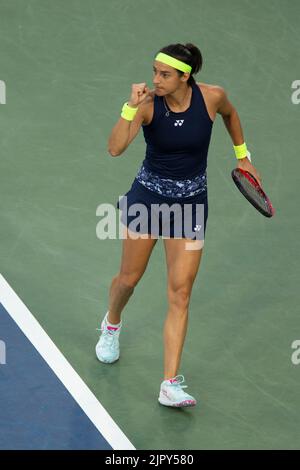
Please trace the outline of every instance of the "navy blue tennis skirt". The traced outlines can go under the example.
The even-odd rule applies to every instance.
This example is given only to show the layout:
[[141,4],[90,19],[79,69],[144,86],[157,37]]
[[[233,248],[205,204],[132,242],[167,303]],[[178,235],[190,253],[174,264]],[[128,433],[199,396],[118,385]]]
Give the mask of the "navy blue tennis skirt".
[[121,222],[133,232],[140,234],[149,234],[153,237],[178,238],[185,238],[199,240],[204,240],[208,215],[208,205],[207,190],[195,196],[174,198],[164,196],[152,191],[144,186],[135,178],[129,191],[123,196],[119,200],[116,207],[121,210]]

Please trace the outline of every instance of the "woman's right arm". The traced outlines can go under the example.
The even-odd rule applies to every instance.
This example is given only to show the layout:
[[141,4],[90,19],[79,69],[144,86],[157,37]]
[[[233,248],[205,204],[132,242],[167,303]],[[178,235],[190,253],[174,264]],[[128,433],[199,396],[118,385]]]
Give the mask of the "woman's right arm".
[[131,97],[127,104],[132,108],[138,107],[138,110],[133,121],[129,121],[121,117],[113,128],[108,141],[108,150],[111,156],[115,157],[121,155],[136,136],[144,120],[144,106],[139,107],[150,94],[150,91],[144,82],[140,84],[133,84],[132,87]]

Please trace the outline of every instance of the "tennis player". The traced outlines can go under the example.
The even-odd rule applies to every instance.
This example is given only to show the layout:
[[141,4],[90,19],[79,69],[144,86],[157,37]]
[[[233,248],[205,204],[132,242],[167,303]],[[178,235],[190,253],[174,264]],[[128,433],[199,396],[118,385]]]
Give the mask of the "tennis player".
[[[251,163],[251,158],[246,146],[238,114],[222,87],[203,83],[196,83],[193,76],[202,69],[202,53],[194,44],[169,44],[158,52],[153,63],[153,89],[149,89],[146,83],[132,84],[130,100],[123,105],[121,116],[109,136],[109,153],[114,157],[120,156],[135,138],[142,127],[146,144],[146,156],[129,190],[117,205],[122,212],[122,221],[125,227],[120,270],[112,280],[110,289],[108,310],[101,324],[101,334],[96,347],[96,355],[101,362],[113,363],[119,359],[119,337],[122,325],[121,313],[146,269],[152,251],[159,237],[163,238],[167,268],[167,282],[168,310],[164,327],[164,377],[161,384],[158,400],[162,405],[174,407],[196,406],[196,399],[184,391],[184,375],[178,375],[188,321],[188,312],[192,289],[199,267],[202,254],[208,213],[207,186],[207,157],[214,120],[220,114],[232,140],[238,167],[248,171],[261,183],[260,175]],[[183,209],[187,203],[192,208],[191,215],[192,224],[196,220],[197,208],[202,207],[202,224],[195,224],[203,227],[202,237],[186,236],[184,226],[178,237],[178,227],[175,227],[176,217],[169,211],[169,236],[164,234],[165,223],[159,217],[159,227],[154,235],[149,227],[156,212],[151,211],[152,206],[163,204],[170,208],[174,204]],[[141,224],[131,228],[133,218],[130,209],[134,203],[142,204],[148,210],[143,230]],[[126,206],[122,203],[126,195]]]

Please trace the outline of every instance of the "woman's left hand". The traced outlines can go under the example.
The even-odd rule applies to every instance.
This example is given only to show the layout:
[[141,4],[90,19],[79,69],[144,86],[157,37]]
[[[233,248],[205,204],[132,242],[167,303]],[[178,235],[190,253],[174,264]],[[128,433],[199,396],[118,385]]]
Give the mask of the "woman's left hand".
[[247,171],[253,175],[258,182],[261,187],[262,187],[262,179],[260,175],[253,165],[251,163],[247,157],[246,157],[242,159],[239,159],[237,164],[237,168],[241,168],[243,170]]

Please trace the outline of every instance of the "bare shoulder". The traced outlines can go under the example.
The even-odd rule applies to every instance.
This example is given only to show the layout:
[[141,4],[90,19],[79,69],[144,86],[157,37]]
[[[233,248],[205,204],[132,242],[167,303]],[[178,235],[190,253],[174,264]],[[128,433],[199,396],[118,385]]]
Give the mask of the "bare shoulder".
[[215,101],[217,102],[223,99],[226,94],[224,88],[218,85],[212,84],[208,84],[200,82],[197,83],[197,84],[202,92],[207,95],[210,99]]
[[221,114],[223,117],[228,116],[234,111],[234,107],[228,99],[226,92],[223,87],[218,85],[214,85],[202,83],[197,83],[201,91],[208,110],[208,113],[214,118],[217,114]]

